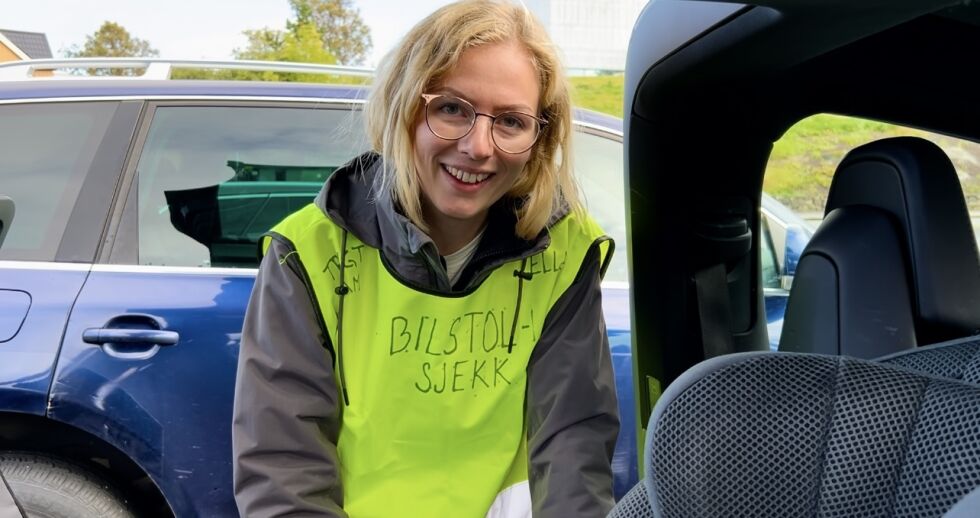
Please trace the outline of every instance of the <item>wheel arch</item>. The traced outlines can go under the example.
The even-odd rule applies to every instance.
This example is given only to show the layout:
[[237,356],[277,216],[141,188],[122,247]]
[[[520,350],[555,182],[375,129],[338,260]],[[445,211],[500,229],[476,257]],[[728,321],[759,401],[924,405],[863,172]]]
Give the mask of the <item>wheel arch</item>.
[[137,516],[174,517],[174,512],[160,489],[140,466],[127,455],[112,445],[89,433],[64,423],[36,415],[11,412],[0,412],[0,450],[25,452],[46,455],[80,465],[105,479],[127,499]]

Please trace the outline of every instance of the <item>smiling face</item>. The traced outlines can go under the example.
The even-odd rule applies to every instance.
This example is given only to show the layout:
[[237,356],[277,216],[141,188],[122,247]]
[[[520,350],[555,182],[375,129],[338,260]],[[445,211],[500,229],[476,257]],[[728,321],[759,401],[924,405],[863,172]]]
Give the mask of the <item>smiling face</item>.
[[[433,134],[426,123],[424,110],[420,110],[414,133],[414,152],[422,194],[422,212],[433,236],[449,236],[451,242],[472,239],[483,225],[490,207],[512,188],[531,156],[533,148],[520,154],[508,154],[496,147],[491,137],[491,118],[479,116],[469,134],[459,140],[445,140]],[[424,93],[452,95],[470,102],[479,113],[494,115],[510,111],[538,115],[540,90],[537,76],[528,52],[513,41],[483,45],[465,50],[455,68],[435,87]]]

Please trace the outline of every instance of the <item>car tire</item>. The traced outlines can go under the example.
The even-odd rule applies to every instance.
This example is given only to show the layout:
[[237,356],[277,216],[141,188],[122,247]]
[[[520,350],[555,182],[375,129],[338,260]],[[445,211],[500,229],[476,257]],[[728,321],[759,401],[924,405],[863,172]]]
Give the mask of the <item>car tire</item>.
[[19,452],[0,452],[0,467],[11,490],[28,518],[133,518],[132,514],[117,491],[102,479],[90,471],[74,464],[43,455]]

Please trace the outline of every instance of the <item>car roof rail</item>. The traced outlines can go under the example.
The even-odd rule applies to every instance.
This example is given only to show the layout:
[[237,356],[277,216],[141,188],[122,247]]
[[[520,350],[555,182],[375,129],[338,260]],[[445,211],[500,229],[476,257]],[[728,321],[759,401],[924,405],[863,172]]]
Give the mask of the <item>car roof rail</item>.
[[176,69],[239,70],[334,75],[358,77],[370,77],[374,75],[374,70],[370,68],[326,64],[285,62],[250,60],[195,60],[133,57],[134,58],[84,57],[61,59],[37,59],[0,63],[0,80],[13,81],[40,78],[35,72],[50,72],[67,69],[80,70],[96,68],[101,69],[118,69],[143,70],[143,74],[136,76],[82,76],[74,75],[64,76],[44,75],[44,79],[49,80],[53,78],[72,79],[98,79],[161,80],[170,79],[172,71]]

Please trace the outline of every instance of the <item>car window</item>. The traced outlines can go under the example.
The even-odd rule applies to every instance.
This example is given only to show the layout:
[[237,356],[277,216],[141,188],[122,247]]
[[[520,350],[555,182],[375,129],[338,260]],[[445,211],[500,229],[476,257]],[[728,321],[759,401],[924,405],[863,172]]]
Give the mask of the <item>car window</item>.
[[0,197],[4,219],[3,240],[0,244],[0,260],[54,261],[80,191],[118,104],[113,102],[74,102],[13,104],[0,106],[0,179]]
[[[915,136],[931,141],[940,147],[951,160],[957,172],[970,214],[975,236],[980,222],[980,143],[883,122],[828,114],[819,114],[800,121],[788,130],[775,144],[767,164],[763,189],[807,221],[806,236],[821,223],[833,173],[848,151],[863,144],[884,138],[900,136]],[[767,269],[767,252],[763,249],[763,279],[766,284],[773,282]],[[796,247],[793,260],[797,261],[803,248]],[[779,282],[784,286],[789,286],[792,292],[791,283]],[[786,243],[788,253],[792,244]]]
[[[256,243],[261,235],[287,215],[311,201],[326,178],[340,165],[367,149],[359,110],[344,110],[271,107],[209,107],[165,106],[156,108],[138,168],[139,265],[188,266],[256,267]],[[622,169],[622,143],[615,137],[576,131],[574,147],[576,173],[591,213],[618,245],[605,280],[628,281],[625,246],[625,217]]]
[[768,221],[765,217],[759,219],[760,223],[761,233],[760,244],[762,279],[763,288],[769,288],[773,289],[780,288],[780,278],[779,269],[769,226]]
[[233,106],[209,107],[164,106],[156,108],[138,168],[139,263],[144,265],[246,267],[257,267],[256,243],[261,235],[290,213],[311,202],[327,177],[337,168],[366,149],[359,116],[351,110],[284,107],[255,107]]
[[588,131],[576,131],[573,143],[574,165],[576,177],[583,192],[588,210],[607,234],[614,239],[616,246],[612,261],[603,280],[628,282],[626,251],[626,234],[623,167],[623,143],[610,135],[594,134]]
[[980,143],[883,122],[829,114],[818,114],[798,122],[776,142],[767,165],[764,182],[764,190],[804,218],[815,228],[822,218],[832,176],[837,166],[848,151],[862,144],[884,138],[898,136],[917,136],[931,141],[943,149],[955,166],[976,229],[980,220]]

